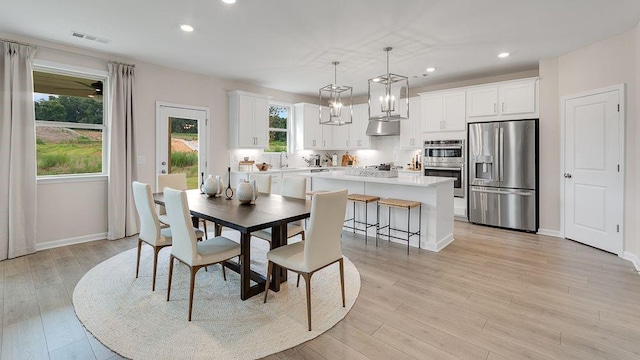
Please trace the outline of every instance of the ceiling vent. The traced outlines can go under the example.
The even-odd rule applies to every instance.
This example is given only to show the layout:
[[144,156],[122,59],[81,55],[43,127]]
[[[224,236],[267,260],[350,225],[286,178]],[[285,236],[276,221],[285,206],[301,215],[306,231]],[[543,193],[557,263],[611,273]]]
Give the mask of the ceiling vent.
[[109,43],[112,40],[108,39],[99,37],[92,35],[87,34],[74,31],[71,32],[72,36],[78,38],[105,44]]

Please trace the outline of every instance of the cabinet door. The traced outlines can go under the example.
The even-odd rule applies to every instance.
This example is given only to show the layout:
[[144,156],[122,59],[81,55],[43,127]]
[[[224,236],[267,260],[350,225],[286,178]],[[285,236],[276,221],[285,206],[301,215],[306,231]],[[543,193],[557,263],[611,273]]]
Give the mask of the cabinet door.
[[419,97],[409,98],[410,114],[410,119],[412,124],[413,140],[413,147],[418,148],[422,148],[422,137],[424,118],[424,109],[422,99]]
[[332,129],[332,145],[331,149],[338,150],[346,150],[350,148],[350,130],[353,124],[348,125],[343,125],[339,126],[331,125],[324,125],[324,127]]
[[[319,125],[320,131],[321,136],[319,144],[319,149],[333,149],[333,130],[331,129],[334,125]],[[329,118],[329,110],[327,106],[322,106],[321,109],[323,118]],[[316,123],[319,123],[319,119],[317,116],[315,119]]]
[[317,105],[305,104],[304,106],[303,117],[304,127],[303,132],[304,142],[304,149],[320,149],[322,145],[322,129],[319,123],[319,111]]
[[268,134],[269,120],[269,109],[268,100],[263,98],[253,98],[253,121],[251,129],[253,129],[253,135],[255,139],[255,147],[265,149],[269,146],[268,142],[269,138]]
[[505,85],[499,87],[500,105],[500,111],[502,115],[531,113],[535,113],[536,108],[535,107],[535,82],[528,82],[526,83]]
[[[368,108],[367,104],[362,104],[360,105],[354,106],[354,125],[357,125],[352,128],[350,137],[351,139],[350,147],[357,149],[366,149],[370,148],[370,137],[366,135],[366,131],[368,124],[369,119],[368,116]],[[355,136],[352,135],[355,133]]]
[[253,105],[254,104],[253,100],[250,96],[238,95],[237,100],[237,120],[237,126],[238,148],[251,148],[256,147],[256,143],[253,128],[253,114],[254,110]]
[[492,86],[490,87],[475,88],[467,91],[467,113],[469,118],[470,117],[493,116],[498,114],[497,104],[498,100],[498,91],[497,86]]
[[443,121],[443,130],[452,131],[465,130],[466,120],[465,113],[465,92],[457,92],[453,93],[447,93],[442,95]]
[[433,96],[424,97],[424,121],[423,128],[425,132],[432,132],[441,131],[443,127],[443,95],[431,95]]

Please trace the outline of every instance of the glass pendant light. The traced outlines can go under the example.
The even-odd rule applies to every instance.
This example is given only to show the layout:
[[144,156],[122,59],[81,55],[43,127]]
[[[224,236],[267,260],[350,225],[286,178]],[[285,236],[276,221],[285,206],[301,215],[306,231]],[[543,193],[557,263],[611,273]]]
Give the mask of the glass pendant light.
[[[352,123],[352,87],[339,85],[337,83],[337,66],[339,62],[335,61],[331,63],[334,65],[334,83],[320,88],[319,93],[320,102],[321,106],[319,114],[319,122],[323,125],[335,125],[339,126],[344,125],[348,125]],[[328,108],[323,108],[325,106]]]
[[390,73],[389,70],[389,53],[393,47],[386,47],[383,49],[387,54],[387,73],[369,80],[368,92],[369,120],[386,121],[396,121],[408,118],[409,111],[408,96],[408,77]]

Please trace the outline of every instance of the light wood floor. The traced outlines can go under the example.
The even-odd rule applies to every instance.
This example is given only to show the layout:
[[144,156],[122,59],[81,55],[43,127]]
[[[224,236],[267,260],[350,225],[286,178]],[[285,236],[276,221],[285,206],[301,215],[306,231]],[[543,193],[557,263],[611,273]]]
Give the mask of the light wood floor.
[[[640,359],[640,276],[633,272],[632,264],[613,255],[567,240],[500,230],[455,221],[455,241],[439,254],[413,249],[408,257],[404,245],[383,242],[377,249],[371,241],[365,247],[363,237],[346,233],[343,240],[344,254],[351,259],[361,273],[362,285],[358,300],[345,319],[316,339],[270,357],[269,359],[527,359]],[[1,349],[2,359],[119,359],[85,331],[75,316],[71,303],[71,296],[74,286],[84,273],[101,261],[135,246],[135,238],[116,241],[99,241],[38,252],[32,255],[0,262]]]

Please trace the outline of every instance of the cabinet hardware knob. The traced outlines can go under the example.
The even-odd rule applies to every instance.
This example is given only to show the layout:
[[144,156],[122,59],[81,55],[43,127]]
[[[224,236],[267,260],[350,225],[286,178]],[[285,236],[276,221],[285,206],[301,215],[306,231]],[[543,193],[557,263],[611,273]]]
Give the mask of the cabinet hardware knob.
[[566,178],[572,178],[572,174],[569,173],[565,173],[564,176]]

